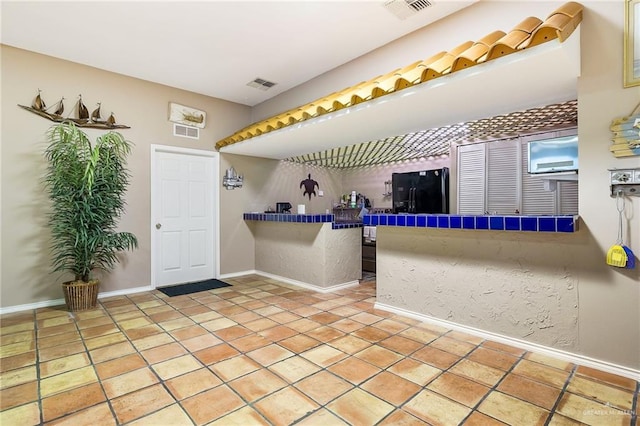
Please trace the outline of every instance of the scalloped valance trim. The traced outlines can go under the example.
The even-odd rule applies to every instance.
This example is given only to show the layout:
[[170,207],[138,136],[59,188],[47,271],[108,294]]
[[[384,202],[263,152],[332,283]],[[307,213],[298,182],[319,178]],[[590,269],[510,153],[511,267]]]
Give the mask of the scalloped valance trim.
[[544,21],[535,17],[527,17],[508,33],[498,30],[487,35],[475,42],[468,41],[457,46],[449,51],[442,51],[428,58],[360,83],[264,120],[252,124],[217,142],[215,146],[218,150],[226,146],[250,139],[272,131],[287,127],[303,121],[369,101],[455,72],[533,47],[558,38],[561,43],[572,34],[582,20],[583,5],[576,2],[569,2],[554,10]]

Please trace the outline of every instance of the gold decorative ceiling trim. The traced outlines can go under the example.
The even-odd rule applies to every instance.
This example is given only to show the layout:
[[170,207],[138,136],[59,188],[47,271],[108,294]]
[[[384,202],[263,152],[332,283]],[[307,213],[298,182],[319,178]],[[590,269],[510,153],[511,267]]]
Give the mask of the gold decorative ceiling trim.
[[518,24],[508,33],[498,30],[487,35],[475,42],[468,41],[457,46],[449,51],[442,51],[428,58],[360,83],[272,117],[252,124],[217,142],[215,146],[219,149],[263,134],[381,97],[452,73],[536,46],[555,39],[564,42],[573,32],[581,22],[583,6],[576,2],[568,2],[556,9],[543,21],[535,17],[528,17]]
[[449,154],[451,143],[469,143],[508,138],[550,130],[577,126],[578,114],[578,100],[564,102],[473,121],[455,124],[353,145],[287,158],[286,161],[311,165],[344,169],[362,167],[445,155]]

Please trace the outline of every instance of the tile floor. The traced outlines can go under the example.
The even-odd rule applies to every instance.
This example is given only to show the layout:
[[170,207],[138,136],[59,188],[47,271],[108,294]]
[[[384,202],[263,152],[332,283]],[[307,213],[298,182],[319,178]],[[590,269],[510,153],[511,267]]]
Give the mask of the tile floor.
[[71,315],[63,306],[5,315],[1,317],[0,425],[206,425],[459,425],[636,425],[639,407],[638,382],[392,314],[373,309],[376,282],[366,282],[357,287],[330,294],[319,294],[255,275],[226,280],[234,286],[170,299],[158,291],[102,299],[98,309]]

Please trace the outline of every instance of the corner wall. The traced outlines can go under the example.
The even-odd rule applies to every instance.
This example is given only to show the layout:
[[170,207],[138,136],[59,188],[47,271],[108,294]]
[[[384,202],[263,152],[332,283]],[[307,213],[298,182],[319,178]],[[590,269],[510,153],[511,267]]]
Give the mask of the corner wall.
[[[233,166],[236,171],[244,176],[244,183],[242,188],[231,190],[220,189],[221,235],[221,274],[232,274],[256,269],[254,230],[249,222],[243,221],[242,214],[248,212],[263,212],[270,208],[275,209],[277,202],[291,202],[293,214],[298,204],[305,204],[307,214],[323,213],[332,206],[332,201],[337,199],[342,192],[340,173],[334,170],[269,159],[228,154],[221,154],[220,172],[222,176],[227,168]],[[307,179],[309,173],[318,184],[315,195],[303,195],[304,190],[300,187],[301,181]],[[323,190],[323,197],[318,196],[318,190]]]
[[[640,267],[630,270],[605,265],[606,250],[615,243],[618,222],[615,200],[610,197],[609,168],[640,167],[640,157],[615,158],[609,151],[612,134],[609,127],[613,119],[629,115],[640,102],[640,86],[623,88],[623,62],[624,2],[596,2],[584,2],[587,9],[584,14],[582,37],[582,74],[578,82],[579,189],[579,212],[583,223],[582,231],[589,236],[586,254],[579,259],[581,268],[592,273],[583,273],[579,285],[579,352],[589,356],[640,369]],[[623,229],[638,259],[640,255],[640,197],[627,198],[627,211]]]
[[[102,274],[101,292],[150,286],[150,144],[156,144],[213,150],[215,141],[249,123],[249,107],[161,85],[2,45],[1,50],[2,161],[0,173],[2,213],[0,229],[2,251],[1,290],[1,307],[9,307],[63,298],[60,283],[70,278],[63,274],[52,274],[50,270],[49,235],[46,222],[49,203],[40,180],[47,168],[43,156],[46,130],[54,123],[20,108],[16,104],[31,105],[39,87],[48,105],[53,105],[64,95],[66,114],[72,109],[80,93],[89,110],[94,109],[96,102],[101,102],[105,117],[113,110],[118,123],[132,127],[119,131],[135,145],[127,163],[133,176],[127,195],[127,211],[120,223],[120,229],[135,233],[139,241],[139,249],[124,254],[121,262],[111,274]],[[174,137],[171,123],[168,119],[168,102],[175,102],[207,111],[207,125],[201,131],[199,140]],[[93,141],[104,130],[86,129]],[[226,237],[228,230],[221,228],[222,239]]]

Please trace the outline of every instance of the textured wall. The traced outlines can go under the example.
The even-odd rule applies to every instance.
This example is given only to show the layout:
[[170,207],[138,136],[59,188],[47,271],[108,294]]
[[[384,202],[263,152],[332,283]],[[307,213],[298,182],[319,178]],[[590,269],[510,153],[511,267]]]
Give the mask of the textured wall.
[[325,225],[327,228],[325,235],[326,258],[325,259],[326,286],[341,284],[360,279],[362,275],[361,250],[362,250],[362,228],[357,228],[334,230],[330,229],[330,225]]
[[518,233],[475,231],[415,230],[378,226],[377,263],[377,302],[465,325],[554,347],[570,350],[577,348],[578,324],[578,286],[580,275],[576,262],[581,252],[576,251],[581,239],[573,235],[529,235]]
[[272,222],[252,222],[251,226],[254,232],[255,246],[256,270],[262,271],[321,287],[328,287],[356,280],[361,277],[360,253],[359,249],[360,237],[360,229],[332,230],[330,223],[315,224],[278,223]]

